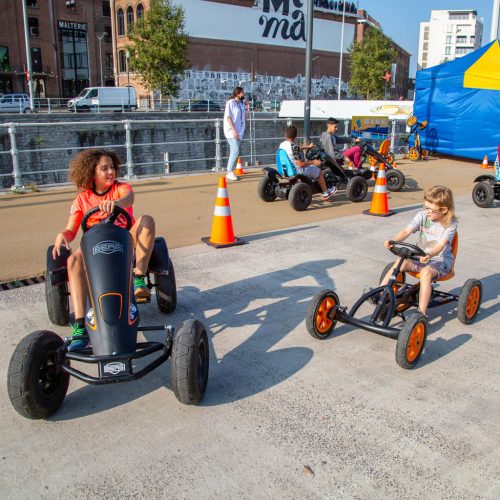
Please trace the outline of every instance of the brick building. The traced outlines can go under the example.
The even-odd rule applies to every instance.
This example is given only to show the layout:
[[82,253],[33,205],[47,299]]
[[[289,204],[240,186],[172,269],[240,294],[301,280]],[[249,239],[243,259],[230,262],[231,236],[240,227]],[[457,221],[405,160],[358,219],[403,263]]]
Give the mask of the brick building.
[[[109,0],[25,0],[27,9],[28,35],[32,64],[32,75],[35,97],[72,97],[85,87],[94,85],[114,85],[111,37],[111,9]],[[26,73],[27,65],[22,2],[18,1],[4,2],[0,19],[0,92],[27,92],[27,82]]]

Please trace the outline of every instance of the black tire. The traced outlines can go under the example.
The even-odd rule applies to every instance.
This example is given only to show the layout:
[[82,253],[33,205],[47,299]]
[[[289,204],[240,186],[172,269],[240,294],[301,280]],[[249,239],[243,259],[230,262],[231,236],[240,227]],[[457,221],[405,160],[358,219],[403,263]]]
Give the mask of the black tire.
[[395,159],[394,153],[390,152],[386,154],[386,158],[385,156],[387,162],[392,165]]
[[70,315],[68,287],[67,282],[53,287],[50,283],[50,279],[47,271],[45,274],[45,292],[48,316],[53,325],[64,326],[68,324]]
[[368,186],[367,182],[363,177],[359,176],[354,176],[348,181],[346,188],[346,195],[347,199],[355,203],[363,201],[368,191]]
[[275,189],[278,184],[278,182],[271,177],[267,175],[260,179],[257,188],[257,193],[260,199],[266,202],[271,202],[275,200],[276,196]]
[[314,296],[310,301],[306,317],[306,326],[307,330],[312,337],[322,340],[327,338],[333,331],[336,325],[335,312],[332,318],[330,314],[334,306],[339,306],[340,302],[337,294],[331,290],[327,289],[324,289]]
[[327,167],[323,169],[323,173],[325,181],[327,188],[329,188],[333,186],[336,186],[336,179],[330,167]]
[[169,257],[168,270],[168,274],[159,273],[153,274],[156,287],[156,295],[157,305],[160,311],[160,312],[168,314],[175,311],[177,303],[177,293],[175,273],[172,261]]
[[289,204],[294,210],[299,211],[305,211],[311,203],[312,199],[312,189],[310,185],[304,182],[297,182],[290,190],[288,197]]
[[404,324],[398,336],[395,354],[396,361],[399,366],[405,369],[411,369],[415,367],[425,347],[427,335],[428,323],[426,317],[422,314],[417,312],[410,315]]
[[207,332],[204,325],[197,320],[187,320],[180,325],[175,334],[171,359],[171,375],[174,392],[177,399],[184,404],[198,404],[202,399],[206,389],[208,381],[209,363],[209,348]]
[[8,379],[7,384],[9,398],[16,411],[24,417],[31,419],[39,419],[46,418],[53,414],[61,405],[67,392],[69,381],[69,373],[57,368],[56,351],[63,343],[63,339],[51,331],[36,331],[27,336],[18,344],[11,358],[8,369]]
[[489,208],[493,204],[495,196],[494,188],[490,182],[486,181],[481,181],[483,182],[476,183],[473,189],[472,194],[472,198],[474,202],[478,207],[483,208]]
[[395,169],[390,170],[386,171],[386,175],[387,187],[388,191],[397,192],[402,190],[405,184],[405,178],[404,174],[400,171]]
[[463,286],[459,296],[457,308],[457,316],[460,322],[464,324],[469,324],[473,322],[480,308],[482,296],[482,285],[481,281],[474,279],[468,279]]

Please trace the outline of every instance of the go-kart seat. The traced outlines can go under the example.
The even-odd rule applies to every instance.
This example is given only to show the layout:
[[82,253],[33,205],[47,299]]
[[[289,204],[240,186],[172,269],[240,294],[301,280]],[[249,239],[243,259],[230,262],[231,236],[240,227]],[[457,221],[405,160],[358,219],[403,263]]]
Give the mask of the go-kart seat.
[[[390,139],[386,139],[381,142],[381,143],[379,147],[378,152],[383,156],[387,155],[390,151],[391,141]],[[378,162],[376,161],[378,160],[370,156],[369,161],[371,166],[376,166]]]
[[279,174],[285,177],[292,177],[296,175],[296,167],[290,159],[286,151],[280,148],[276,154],[276,162],[277,170]]
[[[452,267],[449,273],[441,277],[436,278],[432,281],[438,282],[439,281],[445,281],[450,279],[454,277],[455,273],[454,272],[454,264],[455,262],[458,249],[458,233],[456,233],[452,241],[451,247],[452,247],[453,258],[454,258]],[[407,273],[411,275],[418,279],[420,278],[420,273],[418,272],[409,272]]]

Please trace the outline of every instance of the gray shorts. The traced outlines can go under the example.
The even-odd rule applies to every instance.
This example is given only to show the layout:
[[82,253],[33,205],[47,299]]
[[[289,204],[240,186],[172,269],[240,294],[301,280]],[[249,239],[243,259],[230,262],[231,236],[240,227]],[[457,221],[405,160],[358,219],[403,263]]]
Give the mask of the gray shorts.
[[442,261],[434,262],[436,261],[431,261],[426,264],[424,264],[419,261],[411,259],[406,260],[410,266],[410,271],[416,273],[421,271],[424,267],[429,266],[433,268],[433,269],[437,271],[438,275],[437,277],[442,277],[448,274],[450,270],[449,266]]
[[304,175],[306,175],[314,179],[318,179],[320,176],[321,169],[317,166],[312,165],[310,166],[302,167],[297,170],[297,173]]

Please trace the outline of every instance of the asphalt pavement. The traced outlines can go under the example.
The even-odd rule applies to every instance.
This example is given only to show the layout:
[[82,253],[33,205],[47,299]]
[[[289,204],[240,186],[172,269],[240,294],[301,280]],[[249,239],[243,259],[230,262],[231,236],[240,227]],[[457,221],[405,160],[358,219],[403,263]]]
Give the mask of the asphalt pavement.
[[[247,245],[218,250],[201,244],[179,247],[171,251],[178,283],[179,305],[170,317],[158,312],[154,300],[141,308],[141,324],[174,323],[196,317],[208,327],[211,352],[209,381],[205,398],[200,406],[184,406],[175,399],[171,385],[169,362],[137,382],[103,387],[89,386],[72,379],[67,397],[59,411],[46,421],[29,421],[19,416],[10,405],[6,389],[7,367],[14,348],[32,330],[49,329],[65,336],[69,329],[49,325],[42,284],[0,293],[0,318],[4,340],[0,347],[0,481],[3,498],[381,498],[500,498],[498,319],[500,287],[498,259],[500,206],[482,210],[473,204],[469,192],[456,195],[460,239],[455,278],[439,285],[441,290],[457,292],[468,278],[479,278],[483,285],[483,304],[476,321],[467,327],[458,321],[453,303],[429,311],[430,329],[426,348],[416,370],[403,370],[395,363],[395,341],[342,324],[328,340],[318,341],[308,335],[304,321],[310,297],[325,287],[336,290],[342,304],[352,305],[366,285],[376,285],[383,266],[394,258],[381,244],[409,222],[422,203],[422,184],[414,199],[400,205],[393,217],[381,218],[357,214],[309,221],[294,213],[299,224],[246,232]],[[273,208],[265,203],[263,210],[285,213],[285,203],[276,202]],[[247,189],[245,180],[231,191]],[[160,335],[148,332],[147,339],[161,339]],[[206,186],[213,203],[216,191]]]

